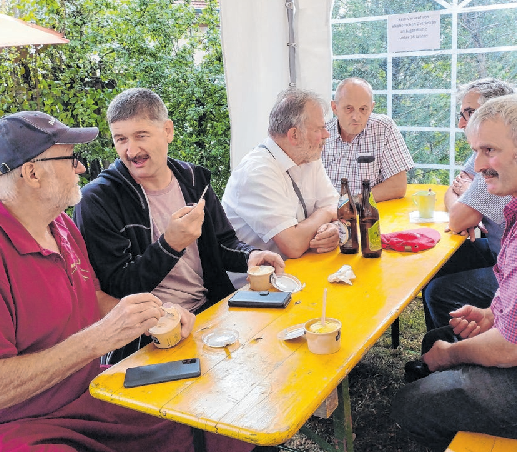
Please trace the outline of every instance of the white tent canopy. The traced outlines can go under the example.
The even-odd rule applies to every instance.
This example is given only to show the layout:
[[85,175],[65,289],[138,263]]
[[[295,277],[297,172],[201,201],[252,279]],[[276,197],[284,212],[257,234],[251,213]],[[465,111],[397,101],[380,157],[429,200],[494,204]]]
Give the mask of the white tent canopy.
[[[256,146],[267,136],[268,116],[279,92],[291,86],[314,91],[330,103],[331,95],[332,65],[330,17],[332,0],[297,0],[291,1],[273,0],[248,1],[244,0],[220,0],[221,27],[222,43],[231,127],[231,145],[230,152],[232,169],[236,167],[244,155]],[[292,30],[295,37],[290,45],[288,10],[293,14]],[[290,59],[289,50],[294,47],[294,67],[289,67]],[[290,75],[296,73],[296,77],[292,81]],[[293,54],[291,50],[291,63]]]

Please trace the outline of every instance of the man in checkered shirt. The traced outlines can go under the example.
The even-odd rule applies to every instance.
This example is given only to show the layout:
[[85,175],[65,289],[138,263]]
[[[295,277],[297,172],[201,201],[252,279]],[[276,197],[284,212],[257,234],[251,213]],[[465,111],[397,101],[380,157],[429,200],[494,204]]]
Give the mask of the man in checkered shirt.
[[467,305],[453,312],[449,326],[426,333],[430,346],[424,352],[422,359],[432,373],[405,386],[394,399],[392,415],[396,422],[428,447],[444,450],[457,432],[461,430],[517,439],[517,206],[517,94],[512,94],[491,99],[479,107],[470,120],[466,130],[467,139],[475,153],[475,171],[482,174],[490,194],[513,197],[503,210],[506,222],[501,248],[494,270],[499,286],[489,308],[483,309]]
[[362,180],[369,179],[373,195],[377,202],[405,196],[407,181],[406,172],[413,167],[414,163],[402,136],[393,120],[385,115],[372,113],[375,104],[371,85],[365,80],[358,78],[347,78],[338,85],[334,99],[331,103],[332,109],[336,117],[326,124],[330,135],[326,142],[322,155],[323,164],[335,188],[339,191],[341,178],[346,177],[353,195],[360,195]]
[[[480,308],[488,308],[498,286],[498,284],[492,269],[500,249],[504,223],[503,208],[511,200],[511,196],[499,196],[489,193],[484,178],[474,170],[474,153],[466,163],[464,169],[447,190],[444,201],[449,212],[449,228],[453,231],[471,237],[454,254],[435,276],[422,292],[428,330],[448,325],[450,319],[449,312],[456,310],[467,303]],[[514,89],[509,83],[493,78],[486,78],[474,81],[460,88],[458,94],[461,105],[458,127],[464,129],[468,123],[470,116],[488,99],[513,93]],[[487,238],[475,238],[474,229],[481,223]]]

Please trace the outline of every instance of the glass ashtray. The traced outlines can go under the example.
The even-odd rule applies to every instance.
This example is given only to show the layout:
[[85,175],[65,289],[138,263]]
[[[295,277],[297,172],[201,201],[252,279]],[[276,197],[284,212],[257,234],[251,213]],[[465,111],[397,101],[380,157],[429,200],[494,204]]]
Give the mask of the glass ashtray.
[[207,346],[215,348],[220,348],[225,347],[234,343],[239,339],[239,335],[237,331],[230,329],[221,328],[218,328],[206,333],[201,337],[203,341]]
[[279,276],[273,273],[271,277],[271,284],[278,290],[282,292],[290,292],[294,293],[298,292],[304,288],[306,284],[302,284],[296,277],[292,275],[286,274]]
[[284,329],[277,334],[278,339],[285,341],[290,340],[296,339],[301,337],[304,336],[305,332],[305,325],[306,324],[302,323],[301,324],[297,324]]

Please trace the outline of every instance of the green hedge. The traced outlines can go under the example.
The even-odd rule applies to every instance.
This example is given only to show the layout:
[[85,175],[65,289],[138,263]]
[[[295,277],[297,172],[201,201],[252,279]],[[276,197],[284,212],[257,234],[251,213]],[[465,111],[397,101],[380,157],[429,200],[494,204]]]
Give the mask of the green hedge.
[[197,12],[188,0],[183,3],[163,0],[122,0],[118,1],[98,0],[21,0],[9,9],[6,5],[2,12],[60,31],[70,40],[70,44],[38,47],[30,46],[0,49],[0,115],[17,111],[38,109],[51,114],[70,126],[97,126],[100,130],[99,138],[93,143],[81,146],[81,150],[89,162],[98,159],[105,165],[116,157],[105,116],[106,109],[111,99],[124,89],[139,86],[152,89],[164,99],[175,126],[175,139],[169,150],[171,156],[203,165],[212,171],[214,188],[221,195],[229,175],[229,144],[230,130],[219,33],[219,19],[216,0],[208,0],[206,9]]

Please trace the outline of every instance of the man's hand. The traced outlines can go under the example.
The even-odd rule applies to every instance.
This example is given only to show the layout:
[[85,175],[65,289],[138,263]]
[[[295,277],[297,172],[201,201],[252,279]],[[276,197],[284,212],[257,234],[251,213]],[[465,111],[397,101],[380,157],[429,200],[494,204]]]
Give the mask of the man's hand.
[[309,247],[319,253],[329,252],[335,249],[339,242],[339,233],[338,229],[336,225],[331,223],[325,223],[319,227],[314,238],[310,242]]
[[461,171],[459,175],[454,179],[451,186],[453,191],[456,195],[461,196],[469,187],[473,180],[467,172]]
[[[465,230],[458,232],[458,235],[469,237],[469,239],[472,243],[476,240],[475,229],[477,228],[473,227],[472,227]],[[451,232],[454,234],[456,233],[449,227],[448,227],[446,228],[445,228],[444,232]]]
[[121,299],[105,317],[95,324],[103,330],[98,340],[102,340],[105,351],[100,353],[100,355],[119,348],[127,344],[146,332],[150,328],[156,325],[159,319],[165,312],[162,307],[162,302],[156,297],[149,293],[141,293],[127,296]]
[[[476,227],[472,227],[457,233],[462,236],[469,237],[470,242],[474,242],[476,239]],[[481,231],[482,232],[486,234],[488,232],[483,223],[481,221],[477,226]],[[448,227],[443,231],[446,232],[451,232],[456,233],[449,227]]]
[[164,233],[164,237],[168,244],[175,250],[179,252],[181,251],[200,237],[202,225],[204,221],[204,212],[205,200],[201,199],[199,203],[193,206],[185,206],[172,214],[168,225]]
[[270,265],[274,267],[276,275],[282,275],[284,272],[285,264],[282,258],[279,254],[269,251],[254,250],[250,253],[248,261],[248,268],[253,266],[266,265]]
[[482,309],[470,305],[466,305],[456,310],[449,313],[453,318],[448,322],[453,329],[455,334],[459,335],[464,339],[474,337],[492,328],[494,321],[493,313],[490,308]]
[[173,307],[177,310],[180,315],[181,330],[181,334],[182,338],[188,337],[193,328],[195,320],[195,315],[190,312],[186,309],[177,304],[171,303],[166,303],[163,306],[164,308],[169,307]]
[[487,234],[488,234],[488,231],[484,225],[482,221],[478,224],[478,227],[482,233]]
[[449,349],[452,344],[441,340],[437,340],[433,345],[431,349],[427,353],[422,356],[422,359],[427,365],[431,371],[443,370],[449,368],[454,364],[451,360]]

